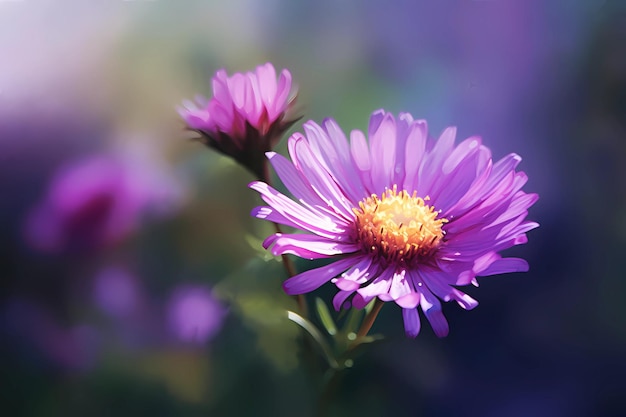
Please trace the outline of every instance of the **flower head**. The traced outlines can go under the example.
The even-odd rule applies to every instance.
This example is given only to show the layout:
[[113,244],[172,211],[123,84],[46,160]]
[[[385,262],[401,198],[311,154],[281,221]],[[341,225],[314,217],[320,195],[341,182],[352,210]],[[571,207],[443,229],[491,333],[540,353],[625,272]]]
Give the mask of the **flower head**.
[[183,186],[173,175],[161,167],[158,160],[148,157],[148,153],[141,154],[131,147],[119,151],[90,155],[63,165],[54,175],[41,199],[28,213],[24,226],[25,239],[32,247],[47,252],[77,251],[100,249],[117,243],[139,228],[145,215],[149,214],[159,216],[166,215],[175,209],[184,196]]
[[182,286],[174,291],[169,304],[168,313],[168,321],[170,329],[178,339],[184,342],[191,342],[201,344],[210,340],[219,332],[226,314],[226,310],[219,301],[218,302],[209,290],[200,286]]
[[208,146],[234,159],[250,170],[259,178],[264,178],[265,152],[270,150],[280,139],[282,135],[297,119],[289,114],[295,99],[295,93],[291,92],[292,84],[290,71],[283,69],[277,79],[275,70],[270,62],[256,68],[256,72],[236,73],[229,77],[225,70],[219,70],[212,80],[214,96],[209,100],[200,96],[196,96],[196,103],[186,100],[178,111],[189,128],[198,132]]
[[275,233],[263,242],[275,255],[290,254],[309,259],[329,258],[335,261],[327,265],[301,273],[285,281],[283,286],[288,295],[311,292],[331,280],[339,290],[334,299],[334,308],[339,309],[350,300],[353,307],[362,308],[375,298],[396,303],[402,308],[407,336],[415,337],[420,331],[419,306],[439,337],[447,335],[448,327],[440,301],[455,301],[465,309],[473,309],[478,302],[455,287],[471,284],[478,285],[476,277],[528,270],[527,261],[517,258],[503,258],[498,252],[527,241],[526,232],[537,227],[537,223],[525,220],[528,209],[539,197],[520,190],[528,179],[524,173],[514,171],[522,158],[513,153],[494,163],[489,149],[481,144],[481,138],[471,137],[455,145],[456,128],[447,128],[437,140],[428,137],[426,121],[414,120],[410,114],[401,113],[397,119],[380,109],[372,114],[369,126],[369,143],[362,131],[352,130],[349,141],[336,123],[329,118],[320,126],[311,121],[304,124],[305,135],[296,132],[288,141],[291,162],[277,153],[268,153],[268,157],[279,177],[297,201],[289,198],[262,182],[254,182],[249,186],[258,192],[268,205],[254,209],[253,216],[297,228],[308,233],[293,234]]

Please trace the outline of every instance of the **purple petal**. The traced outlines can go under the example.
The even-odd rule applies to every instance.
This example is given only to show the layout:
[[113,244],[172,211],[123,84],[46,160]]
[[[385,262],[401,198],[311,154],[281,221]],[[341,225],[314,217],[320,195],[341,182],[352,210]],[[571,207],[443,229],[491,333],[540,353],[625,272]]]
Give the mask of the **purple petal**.
[[340,277],[335,280],[335,285],[342,290],[351,292],[359,288],[362,284],[366,282],[379,271],[376,265],[372,265],[372,258],[369,256],[364,256],[361,261],[356,264],[356,265],[346,272]]
[[274,105],[272,109],[274,111],[270,114],[273,120],[281,113],[285,111],[287,106],[287,103],[291,89],[292,83],[292,78],[291,73],[285,69],[281,71],[278,83],[276,99]]
[[226,71],[222,69],[217,72],[215,76],[212,80],[212,86],[214,97],[215,99],[225,106],[232,106],[232,99],[227,85],[228,77]]
[[437,298],[427,289],[422,289],[422,297],[420,303],[422,309],[431,325],[435,334],[439,337],[446,337],[449,331],[449,327],[446,319],[442,311],[441,304]]
[[409,134],[413,124],[413,117],[408,113],[400,113],[396,125],[396,144],[395,165],[393,174],[392,183],[402,187],[404,181],[406,169],[406,146]]
[[471,155],[479,150],[481,145],[481,141],[480,137],[471,137],[459,143],[446,159],[441,167],[443,174],[449,174],[457,168],[459,164],[471,156]]
[[333,301],[333,305],[336,311],[339,311],[343,306],[348,297],[353,294],[353,291],[340,291],[334,296]]
[[258,79],[253,73],[248,73],[247,76],[248,80],[246,85],[247,97],[247,111],[246,118],[251,125],[257,128],[261,128],[260,124],[261,120],[260,119],[265,107],[261,97],[261,87]]
[[358,309],[362,309],[368,305],[375,297],[376,296],[363,296],[357,292],[354,296],[352,300],[352,305],[353,307]]
[[378,109],[371,114],[368,127],[368,132],[371,138],[371,133],[377,130],[382,122],[386,114],[386,112],[382,109]]
[[396,300],[403,296],[408,294],[414,291],[409,281],[408,277],[406,277],[407,271],[402,269],[400,272],[395,272],[391,280],[391,284],[389,290],[389,294],[393,300]]
[[370,130],[369,134],[371,151],[371,159],[377,161],[372,166],[371,172],[372,184],[379,194],[383,192],[386,188],[392,188],[395,171],[396,143],[396,124],[392,114],[387,113],[376,130]]
[[358,130],[353,130],[350,135],[351,155],[360,177],[367,194],[370,194],[374,193],[374,189],[371,178],[371,172],[372,162],[370,158],[370,153],[366,138],[362,132]]
[[335,217],[337,221],[347,226],[349,223],[345,221],[342,217],[338,217],[332,210],[327,209],[325,203],[311,187],[310,184],[300,171],[297,170],[291,162],[281,155],[274,152],[268,152],[267,155],[269,160],[281,181],[289,191],[292,194],[302,203],[306,205],[310,210],[325,216],[329,215]]
[[358,250],[358,246],[354,244],[350,244],[342,243],[313,235],[303,234],[287,234],[277,233],[269,237],[264,241],[263,246],[265,248],[272,246],[272,254],[276,255],[291,254],[308,259],[326,258],[335,255],[352,253]]
[[379,276],[374,279],[371,283],[364,287],[357,290],[357,293],[366,298],[371,298],[376,297],[382,295],[387,295],[389,291],[394,273],[394,268],[387,268],[381,272]]
[[[463,160],[454,163],[454,167],[447,167],[451,170],[446,173],[442,173],[438,179],[431,185],[430,195],[433,201],[435,201],[438,209],[445,213],[469,192],[476,180],[476,168],[481,147],[476,139],[469,139],[463,142],[466,153]],[[455,153],[461,146],[460,144],[444,164],[448,163]]]
[[411,308],[416,308],[420,303],[421,297],[420,293],[416,292],[411,292],[395,300],[396,304],[397,304],[404,309]]
[[425,121],[414,121],[411,125],[409,132],[407,134],[405,149],[405,161],[410,161],[404,165],[406,165],[405,170],[404,189],[410,192],[417,190],[417,184],[418,180],[416,176],[425,152],[427,137],[427,125]]
[[482,276],[486,276],[506,273],[517,272],[526,272],[529,270],[529,266],[526,260],[519,258],[503,258],[495,261],[485,269],[481,271],[478,275]]
[[256,72],[256,78],[258,79],[260,90],[260,96],[264,105],[268,107],[272,106],[277,94],[277,87],[276,72],[271,63],[267,63],[264,65],[257,67]]
[[414,338],[419,334],[420,330],[420,321],[419,314],[416,307],[411,309],[402,309],[405,331],[407,337]]
[[229,91],[231,95],[232,101],[235,107],[240,110],[243,110],[246,104],[247,98],[247,79],[244,75],[240,73],[235,73],[232,77],[228,79],[227,83]]
[[309,270],[294,276],[286,280],[283,284],[283,288],[286,293],[290,295],[302,294],[310,292],[318,288],[325,283],[329,281],[334,277],[340,274],[352,265],[355,261],[354,257],[350,257],[345,259],[339,260],[328,265],[318,268]]
[[293,148],[295,153],[294,158],[305,177],[311,182],[311,186],[315,191],[326,203],[330,207],[345,218],[350,220],[354,218],[354,214],[352,210],[352,204],[337,185],[337,184],[320,163],[320,161],[314,156],[308,143],[304,138],[298,138],[294,140]]
[[333,238],[344,234],[345,230],[331,218],[327,216],[322,217],[304,208],[266,184],[261,182],[252,182],[249,187],[259,192],[264,201],[272,207],[258,207],[253,210],[251,214],[255,217],[265,219],[298,228],[304,230],[329,238]]
[[418,192],[423,196],[431,194],[431,186],[438,178],[444,161],[453,150],[456,131],[456,127],[448,127],[443,132],[435,143],[432,149],[422,160],[418,175]]

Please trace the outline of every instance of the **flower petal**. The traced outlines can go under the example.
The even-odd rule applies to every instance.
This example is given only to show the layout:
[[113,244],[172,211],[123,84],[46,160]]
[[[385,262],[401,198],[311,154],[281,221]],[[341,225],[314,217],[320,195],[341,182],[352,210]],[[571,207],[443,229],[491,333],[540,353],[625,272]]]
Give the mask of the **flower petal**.
[[324,200],[328,207],[347,219],[353,219],[352,205],[349,200],[343,193],[327,170],[322,165],[313,153],[307,141],[302,137],[297,137],[295,134],[291,139],[293,140],[294,160],[298,162],[297,166],[306,178],[311,182],[311,186],[320,197]]
[[283,288],[286,293],[290,295],[302,294],[310,292],[318,288],[325,283],[329,281],[334,277],[340,274],[351,266],[354,262],[354,257],[348,257],[325,266],[309,270],[294,276],[286,280],[283,284]]
[[365,189],[368,195],[374,193],[374,186],[372,185],[371,172],[372,162],[370,159],[370,153],[366,138],[362,132],[358,130],[353,130],[350,135],[351,155],[358,172],[358,174]]
[[271,250],[273,255],[291,254],[308,259],[313,259],[326,258],[335,255],[353,253],[358,249],[358,245],[347,243],[342,243],[313,235],[301,234],[289,234],[277,233],[268,237],[263,243],[263,247],[267,249],[271,246]]
[[377,161],[372,166],[371,172],[372,184],[377,192],[381,193],[387,188],[392,188],[395,175],[396,145],[396,125],[395,120],[391,114],[387,112],[381,122],[375,129],[369,131],[371,153],[371,159]]
[[422,297],[420,303],[421,308],[431,325],[435,334],[439,337],[446,337],[449,331],[449,327],[446,319],[442,311],[441,304],[437,298],[427,289],[423,288],[422,290]]
[[420,330],[420,320],[417,308],[402,309],[405,331],[407,337],[414,338],[419,334]]
[[427,138],[427,123],[424,121],[416,121],[412,123],[407,136],[405,148],[405,158],[406,164],[405,168],[404,189],[407,190],[410,194],[417,189],[418,178],[416,178],[423,157],[425,153]]
[[364,283],[376,275],[378,271],[378,267],[372,264],[372,258],[369,256],[363,256],[361,260],[335,280],[334,281],[335,285],[341,290],[348,291],[355,291]]
[[517,272],[526,272],[530,269],[527,261],[523,259],[519,258],[503,258],[495,261],[488,266],[477,275],[484,276],[495,275],[499,274]]
[[266,184],[262,182],[253,182],[248,186],[252,189],[260,193],[262,198],[270,207],[258,207],[252,211],[252,216],[296,227],[303,230],[310,231],[324,237],[332,238],[345,233],[344,229],[332,218],[327,216],[322,217],[299,205]]
[[338,291],[336,295],[334,296],[333,301],[333,305],[336,311],[338,311],[342,309],[342,307],[346,309],[350,308],[349,305],[349,302],[346,306],[346,301],[348,297],[354,293],[353,291]]
[[394,268],[387,268],[380,273],[370,284],[357,290],[358,294],[365,298],[373,298],[382,295],[387,295],[389,291],[394,273]]

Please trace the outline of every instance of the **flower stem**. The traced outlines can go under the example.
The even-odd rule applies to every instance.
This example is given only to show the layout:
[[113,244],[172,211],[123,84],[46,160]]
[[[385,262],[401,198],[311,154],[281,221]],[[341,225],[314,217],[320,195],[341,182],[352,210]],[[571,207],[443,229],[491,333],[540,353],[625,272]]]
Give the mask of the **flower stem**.
[[[343,374],[344,366],[337,368],[331,368],[327,371],[318,401],[317,416],[322,417],[329,415],[331,406],[333,401],[333,393],[337,390],[341,378]],[[376,297],[373,308],[365,317],[358,331],[357,336],[352,344],[348,346],[344,354],[344,359],[354,349],[360,344],[360,340],[367,335],[371,328],[384,304],[385,303]]]
[[317,417],[325,417],[329,415],[331,405],[333,401],[333,395],[339,384],[342,374],[339,369],[330,368],[326,374],[324,379],[325,379],[322,390],[318,398],[316,414]]
[[[289,278],[296,275],[296,270],[294,265],[290,258],[285,254],[281,255],[283,265]],[[300,315],[305,318],[309,317],[308,316],[308,310],[305,297],[301,293],[295,296],[298,306]],[[274,223],[275,227],[277,233],[281,233],[281,229],[279,224]]]
[[[281,255],[283,265],[286,271],[288,278],[295,276],[297,272],[293,263],[286,254]],[[308,316],[308,310],[306,300],[304,295],[300,294],[295,296],[298,306],[300,315],[305,318],[309,317]],[[271,186],[272,184],[268,161],[266,159],[263,164],[262,173],[260,180]],[[282,233],[279,223],[274,223],[276,233]]]

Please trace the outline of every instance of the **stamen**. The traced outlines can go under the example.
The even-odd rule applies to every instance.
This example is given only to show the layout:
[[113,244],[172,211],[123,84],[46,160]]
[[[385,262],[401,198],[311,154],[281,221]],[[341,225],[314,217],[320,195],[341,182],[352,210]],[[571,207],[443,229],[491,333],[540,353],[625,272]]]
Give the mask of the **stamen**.
[[371,253],[376,253],[389,263],[406,263],[423,260],[429,257],[440,244],[445,233],[442,229],[443,225],[449,221],[444,218],[438,218],[440,212],[424,202],[430,200],[429,196],[422,198],[418,197],[415,191],[410,195],[404,190],[398,192],[395,185],[392,190],[388,190],[379,197],[375,195],[366,198],[359,203],[359,208],[354,209],[356,216],[355,228],[356,238],[361,244],[364,250]]

